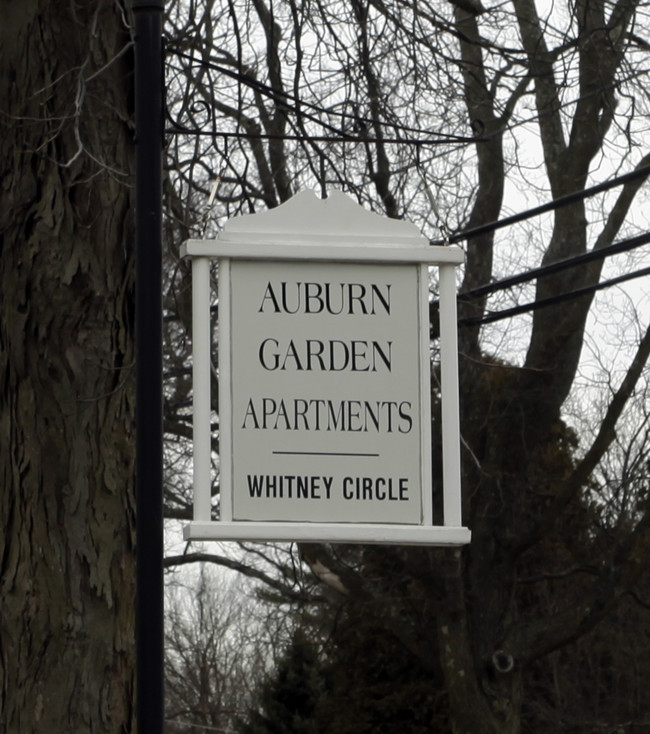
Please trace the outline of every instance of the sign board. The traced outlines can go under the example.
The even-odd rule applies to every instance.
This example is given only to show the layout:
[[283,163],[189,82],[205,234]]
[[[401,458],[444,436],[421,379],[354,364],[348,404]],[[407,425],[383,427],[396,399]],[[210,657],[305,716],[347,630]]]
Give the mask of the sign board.
[[423,457],[422,438],[428,424],[421,424],[422,390],[419,329],[419,266],[409,265],[317,263],[258,263],[241,261],[231,264],[231,326],[232,456],[233,520],[336,521],[422,524]]
[[[319,541],[330,542],[461,544],[469,541],[469,531],[461,524],[454,268],[464,257],[456,247],[430,247],[411,224],[371,214],[338,191],[321,200],[311,192],[303,192],[275,210],[231,220],[217,240],[185,242],[183,254],[193,258],[194,432],[195,515],[185,532],[186,538]],[[445,525],[432,525],[428,290],[428,267],[433,263],[440,268],[442,351],[452,358],[443,366],[443,440],[445,444]],[[218,258],[220,520],[212,520],[210,497],[210,261]]]

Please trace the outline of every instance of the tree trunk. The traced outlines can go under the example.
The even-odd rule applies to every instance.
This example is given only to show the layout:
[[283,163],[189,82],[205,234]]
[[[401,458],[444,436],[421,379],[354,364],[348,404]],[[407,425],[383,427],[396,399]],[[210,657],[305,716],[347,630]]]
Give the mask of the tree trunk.
[[132,239],[131,59],[124,10],[118,2],[48,2],[44,0],[1,1],[0,56],[2,99],[0,242],[0,533],[0,730],[11,732],[130,732],[134,721],[134,453]]

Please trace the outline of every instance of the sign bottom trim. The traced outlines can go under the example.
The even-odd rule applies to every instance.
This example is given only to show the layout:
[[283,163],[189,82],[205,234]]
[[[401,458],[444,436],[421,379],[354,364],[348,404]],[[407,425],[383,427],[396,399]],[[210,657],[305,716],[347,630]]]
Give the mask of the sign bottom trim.
[[236,522],[208,521],[193,521],[184,527],[184,539],[189,540],[198,540],[284,542],[345,543],[444,546],[460,546],[470,543],[471,533],[467,527],[375,524],[366,523],[362,524],[354,523],[343,524],[303,522],[267,522],[245,521]]

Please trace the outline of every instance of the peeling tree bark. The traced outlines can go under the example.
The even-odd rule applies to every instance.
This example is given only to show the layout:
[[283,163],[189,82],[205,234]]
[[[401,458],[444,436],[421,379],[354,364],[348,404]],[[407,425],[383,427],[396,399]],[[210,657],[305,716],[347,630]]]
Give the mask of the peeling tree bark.
[[133,504],[134,424],[132,308],[132,145],[130,123],[131,62],[124,8],[114,2],[52,3],[43,0],[1,1],[0,47],[2,98],[0,245],[0,563],[0,729],[15,732],[131,732],[134,718],[134,513]]

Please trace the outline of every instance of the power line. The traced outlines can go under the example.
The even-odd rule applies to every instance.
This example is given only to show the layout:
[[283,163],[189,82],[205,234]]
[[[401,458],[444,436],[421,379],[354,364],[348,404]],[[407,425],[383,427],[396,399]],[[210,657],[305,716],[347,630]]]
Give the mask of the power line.
[[[458,295],[458,302],[466,302],[476,298],[496,292],[567,269],[635,249],[650,242],[650,232],[623,240],[606,247],[533,269],[526,272],[487,284]],[[496,312],[492,312],[478,316],[459,319],[458,324],[464,326],[485,324],[511,317],[593,293],[618,284],[650,274],[650,268],[646,268],[589,286],[537,301]],[[438,300],[431,302],[431,308],[438,308]]]
[[[531,280],[547,276],[564,270],[628,251],[634,249],[650,242],[650,233],[641,235],[623,240],[606,247],[532,269],[527,272],[501,279],[492,283],[472,289],[458,295],[458,302],[465,302],[527,282]],[[464,319],[462,323],[482,323],[480,315],[469,319]],[[431,308],[436,308],[439,302],[435,300],[431,302]],[[491,314],[489,320],[498,320],[495,314]],[[506,311],[497,314],[511,314],[513,309]],[[525,310],[531,310],[526,304]]]
[[[470,290],[458,296],[458,301],[467,301],[571,268],[637,248],[650,242],[650,232],[623,240],[608,246],[562,260]],[[548,203],[500,220],[452,235],[446,242],[453,243],[483,234],[567,205],[624,184],[646,177],[650,174],[650,165],[644,165],[631,172],[627,173],[578,192],[556,199]],[[612,279],[600,283],[501,311],[460,319],[458,323],[465,326],[491,323],[586,295],[649,274],[650,267]]]
[[648,267],[586,287],[532,302],[501,311],[489,313],[481,316],[459,319],[458,324],[463,326],[487,324],[493,322],[564,302],[573,299],[592,294],[596,292],[643,276],[650,275],[650,267]]
[[431,241],[431,245],[452,244],[486,234],[522,221],[560,208],[590,197],[616,187],[638,179],[647,177],[650,173],[650,163],[630,172],[593,186],[553,200],[547,203],[499,220],[453,234],[444,241]]
[[467,301],[521,284],[537,278],[548,276],[566,269],[628,251],[634,249],[650,242],[650,233],[622,240],[609,246],[598,249],[549,264],[535,268],[523,273],[496,281],[492,283],[461,293],[458,297],[458,301]]

